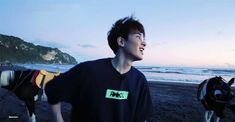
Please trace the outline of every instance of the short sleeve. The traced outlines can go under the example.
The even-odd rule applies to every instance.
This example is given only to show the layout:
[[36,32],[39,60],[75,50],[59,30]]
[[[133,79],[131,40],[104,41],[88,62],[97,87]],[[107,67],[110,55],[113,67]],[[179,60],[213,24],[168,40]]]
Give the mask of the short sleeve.
[[48,102],[51,104],[55,104],[61,101],[65,101],[69,102],[76,93],[81,85],[81,84],[83,81],[85,72],[85,68],[84,64],[79,64],[72,68],[68,71],[56,77],[46,84],[45,91],[48,98]]

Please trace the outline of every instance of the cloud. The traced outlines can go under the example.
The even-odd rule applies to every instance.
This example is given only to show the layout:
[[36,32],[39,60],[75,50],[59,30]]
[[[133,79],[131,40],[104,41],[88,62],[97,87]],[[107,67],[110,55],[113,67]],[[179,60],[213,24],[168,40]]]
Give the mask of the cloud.
[[230,63],[225,63],[225,66],[232,68],[235,68],[235,65]]
[[222,31],[220,30],[216,32],[217,37],[218,36],[222,35]]
[[79,62],[81,61],[92,60],[100,58],[109,57],[113,56],[113,54],[111,50],[110,50],[108,46],[104,46],[94,45],[96,46],[89,44],[74,44],[76,45],[71,45],[69,48],[65,48],[61,49],[62,51],[67,53],[75,57]]
[[67,48],[69,47],[61,43],[54,41],[48,41],[37,39],[35,41],[31,41],[36,45],[46,46],[50,47],[55,48]]
[[165,41],[161,41],[163,42],[159,42],[149,43],[147,41],[147,46],[151,48],[154,47],[158,46],[156,47],[160,46],[165,45],[168,43]]
[[97,48],[93,45],[87,44],[78,44],[79,47],[84,48]]

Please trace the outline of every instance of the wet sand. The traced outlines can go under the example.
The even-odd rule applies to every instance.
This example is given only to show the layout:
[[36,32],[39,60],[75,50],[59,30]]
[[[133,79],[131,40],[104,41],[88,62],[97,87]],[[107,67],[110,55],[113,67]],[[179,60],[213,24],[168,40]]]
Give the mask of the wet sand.
[[[150,83],[150,90],[152,97],[154,106],[154,110],[153,121],[156,122],[203,122],[204,116],[204,108],[202,104],[198,101],[196,97],[197,95],[197,89],[198,85],[196,84],[175,83],[152,82],[151,82]],[[226,109],[225,112],[226,118],[222,119],[221,122],[235,122],[235,114],[230,111],[230,110]],[[235,102],[235,99],[233,99],[233,102]],[[235,89],[232,90],[235,91]]]
[[[149,82],[150,90],[154,107],[154,111],[152,119],[153,122],[203,122],[204,113],[204,109],[201,103],[197,100],[196,96],[197,86],[199,86],[195,84],[175,83],[151,82]],[[12,93],[3,98],[1,97],[8,92],[7,90],[0,88],[0,122],[25,122],[27,119],[27,112],[24,103],[20,100]],[[45,102],[42,101],[37,103],[36,108],[36,114],[38,122],[53,122],[51,111],[49,105]],[[69,119],[71,107],[68,103],[63,103],[62,111],[65,121],[69,122]],[[226,109],[225,112],[226,118],[222,119],[221,122],[235,122],[235,114],[230,111],[231,110]],[[235,91],[234,87],[233,89],[234,93]],[[232,100],[235,102],[235,99]]]

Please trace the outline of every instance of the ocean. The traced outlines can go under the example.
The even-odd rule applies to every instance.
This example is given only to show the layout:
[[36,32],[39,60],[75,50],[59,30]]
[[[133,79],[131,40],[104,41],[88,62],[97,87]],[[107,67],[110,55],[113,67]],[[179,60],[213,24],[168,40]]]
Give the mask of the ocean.
[[[152,81],[169,82],[174,82],[189,83],[198,84],[202,82],[204,80],[211,77],[217,76],[221,76],[226,80],[228,81],[229,80],[233,77],[235,77],[235,69],[217,68],[205,68],[185,67],[165,67],[145,66],[134,66],[138,69],[145,74],[146,77],[148,81]],[[27,68],[34,69],[44,69],[48,71],[57,72],[61,72],[61,73],[65,72],[74,66],[75,65],[58,65],[36,64],[19,64],[17,65],[23,66]]]

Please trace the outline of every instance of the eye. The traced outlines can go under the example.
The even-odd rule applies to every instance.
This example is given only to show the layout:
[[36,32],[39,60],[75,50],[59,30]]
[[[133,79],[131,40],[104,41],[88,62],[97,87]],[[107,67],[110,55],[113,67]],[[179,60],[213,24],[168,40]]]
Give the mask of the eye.
[[141,34],[137,34],[136,37],[137,38],[142,42],[145,40],[143,35]]
[[214,92],[214,96],[217,98],[221,98],[223,94],[221,90],[215,90]]
[[136,38],[141,39],[141,37],[138,33],[136,36]]

